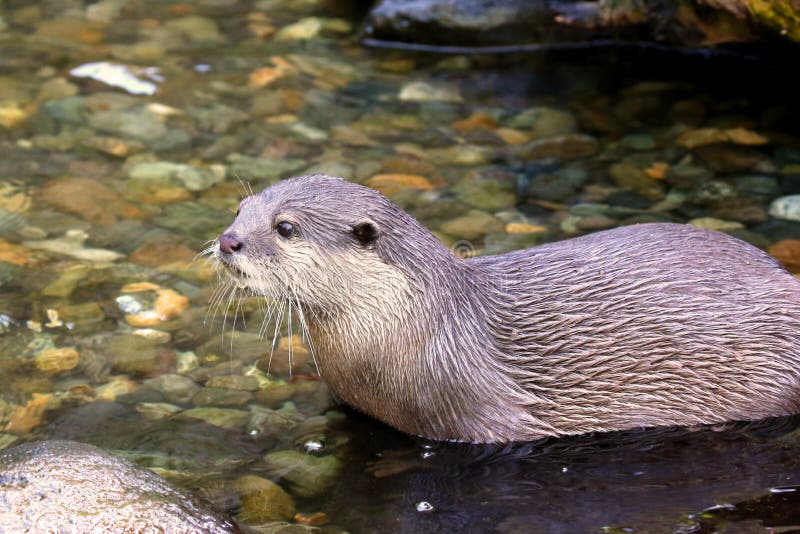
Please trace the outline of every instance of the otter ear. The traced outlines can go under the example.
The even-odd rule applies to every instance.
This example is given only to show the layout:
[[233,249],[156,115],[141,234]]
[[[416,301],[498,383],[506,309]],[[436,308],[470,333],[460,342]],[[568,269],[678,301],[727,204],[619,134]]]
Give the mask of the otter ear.
[[361,245],[366,246],[373,245],[378,238],[380,233],[376,223],[370,220],[363,220],[353,226],[352,231],[354,237]]

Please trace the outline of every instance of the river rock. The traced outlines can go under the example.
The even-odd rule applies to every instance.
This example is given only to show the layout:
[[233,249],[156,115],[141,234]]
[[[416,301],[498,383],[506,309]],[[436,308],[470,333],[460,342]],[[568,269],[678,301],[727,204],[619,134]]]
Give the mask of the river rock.
[[289,520],[295,515],[295,506],[293,498],[278,485],[267,479],[252,475],[246,475],[241,477],[234,482],[234,489],[240,494],[241,502],[241,509],[237,519],[250,523],[258,523],[266,521]]
[[580,190],[588,179],[588,174],[585,169],[575,166],[566,166],[558,169],[552,172],[543,172],[534,176],[527,189],[527,195],[535,200],[544,200],[554,202],[563,202],[577,195]]
[[448,221],[441,225],[441,230],[446,233],[455,237],[468,240],[479,239],[485,235],[497,232],[502,231],[504,227],[503,223],[490,214],[480,210],[471,210],[467,214]]
[[211,425],[221,428],[235,428],[244,427],[250,419],[250,415],[246,412],[238,410],[224,408],[210,407],[200,407],[184,411],[179,415],[183,419],[191,418],[194,419],[199,419]]
[[512,173],[505,172],[501,169],[478,169],[470,173],[453,188],[460,199],[478,209],[489,211],[495,211],[513,206],[516,202],[515,185],[516,176]]
[[317,17],[307,17],[280,29],[275,35],[274,39],[278,41],[306,40],[315,38],[323,28],[323,24],[321,19]]
[[266,470],[271,476],[278,477],[287,482],[291,492],[297,496],[307,498],[312,498],[322,495],[334,485],[341,469],[341,461],[330,455],[319,457],[292,450],[284,450],[267,454],[263,459]]
[[800,195],[788,195],[776,199],[770,204],[769,213],[773,217],[786,220],[796,221],[800,221]]
[[535,139],[541,139],[571,134],[577,132],[578,126],[576,117],[569,111],[554,108],[544,107],[535,107],[526,110],[512,119],[511,118],[510,125],[515,128],[521,128],[528,129]]
[[654,199],[659,199],[663,197],[663,186],[659,180],[656,180],[647,175],[641,167],[633,162],[625,161],[621,161],[611,165],[608,170],[609,174],[617,186],[633,191],[647,198]]
[[260,158],[251,157],[240,154],[231,154],[226,158],[229,163],[227,170],[227,175],[229,179],[236,180],[252,180],[254,181],[265,180],[273,181],[285,175],[289,175],[306,166],[306,161],[301,159],[282,158],[278,159]]
[[246,405],[252,397],[252,394],[246,391],[216,387],[206,387],[201,389],[193,396],[192,403],[196,406],[231,406],[233,407]]
[[80,356],[77,350],[73,347],[69,347],[57,348],[54,347],[50,348],[46,348],[36,354],[35,361],[37,369],[49,375],[55,375],[72,370],[78,365]]
[[44,441],[20,445],[0,452],[0,503],[0,524],[6,532],[94,532],[100,530],[108,532],[130,532],[133,524],[137,532],[163,532],[166,525],[173,532],[241,532],[234,522],[211,509],[197,497],[172,485],[152,472],[94,446],[70,441]]
[[222,375],[218,376],[210,377],[207,383],[207,387],[226,388],[236,390],[253,392],[259,390],[259,382],[257,377],[244,375]]
[[194,381],[187,377],[176,374],[165,374],[145,381],[144,385],[161,393],[168,401],[180,404],[188,404],[201,388]]
[[457,103],[463,100],[457,88],[453,86],[440,84],[436,85],[425,82],[409,82],[401,88],[398,95],[398,99],[402,101],[419,102],[446,102]]
[[581,158],[593,155],[599,151],[599,143],[596,138],[585,134],[569,134],[534,141],[525,145],[521,145],[516,151],[521,158],[532,161],[551,158],[565,160]]

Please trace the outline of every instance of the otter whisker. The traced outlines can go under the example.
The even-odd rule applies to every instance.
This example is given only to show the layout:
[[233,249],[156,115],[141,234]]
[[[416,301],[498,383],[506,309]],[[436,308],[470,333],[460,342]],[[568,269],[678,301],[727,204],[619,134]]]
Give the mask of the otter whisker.
[[[227,323],[228,317],[232,304],[236,297],[236,294],[239,293],[239,289],[234,283],[233,290],[228,293],[228,302],[224,312],[220,342],[224,345],[224,340],[225,330]],[[235,330],[235,315],[231,325],[232,330]]]
[[[193,258],[190,263],[193,263],[203,256],[212,256],[216,250],[216,246],[217,240],[213,239],[205,242],[203,247]],[[213,265],[217,266],[219,265],[216,261]]]
[[[313,362],[318,376],[321,376],[318,364],[315,356],[315,352],[308,326],[302,306],[300,304],[299,299],[295,291],[290,290],[294,299],[298,315],[299,322],[301,329],[301,337],[308,347]],[[310,312],[314,313],[313,308]]]
[[269,356],[267,373],[269,373],[271,368],[271,363],[274,353],[275,346],[277,338],[278,330],[282,323],[283,317],[283,306],[278,306],[277,311],[278,315],[276,319],[271,346],[270,354]]
[[231,325],[230,348],[230,353],[233,354],[233,348],[236,329],[236,320],[240,313],[242,317],[242,323],[245,330],[246,328],[246,321],[244,313],[242,309],[242,301],[245,295],[245,291],[237,291],[238,295],[237,304],[234,310],[233,320]]
[[[213,324],[220,307],[222,303],[225,299],[227,294],[231,292],[236,287],[232,280],[228,279],[221,279],[218,287],[211,296],[210,305],[206,313],[206,317],[204,319],[204,324]],[[212,313],[210,321],[208,317],[209,313]]]
[[267,329],[271,320],[275,314],[277,307],[278,300],[276,298],[269,296],[271,297],[264,297],[270,299],[270,303],[264,310],[264,316],[260,327],[258,333],[259,337],[263,338],[266,334]]
[[288,344],[289,366],[289,375],[290,381],[292,377],[293,359],[293,346],[292,323],[292,300],[287,298],[288,318],[287,317],[288,328]]

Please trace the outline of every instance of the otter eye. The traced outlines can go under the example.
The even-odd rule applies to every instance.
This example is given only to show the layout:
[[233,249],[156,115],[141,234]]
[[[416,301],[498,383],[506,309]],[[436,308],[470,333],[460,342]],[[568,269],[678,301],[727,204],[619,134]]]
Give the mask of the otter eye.
[[284,221],[282,221],[276,224],[276,230],[278,234],[285,238],[293,237],[296,233],[296,227],[291,223]]

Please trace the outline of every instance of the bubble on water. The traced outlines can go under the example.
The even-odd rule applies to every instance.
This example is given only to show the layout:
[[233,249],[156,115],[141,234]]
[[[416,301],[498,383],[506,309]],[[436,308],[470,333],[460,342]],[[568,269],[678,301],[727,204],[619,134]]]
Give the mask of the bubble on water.
[[142,303],[134,297],[130,295],[122,295],[115,299],[120,310],[127,314],[134,314],[138,313],[142,311],[143,307]]
[[435,509],[432,504],[426,501],[419,501],[415,506],[416,511],[421,512],[433,512]]
[[311,453],[318,452],[322,451],[325,447],[324,443],[319,440],[309,440],[304,443],[304,447],[307,453]]

